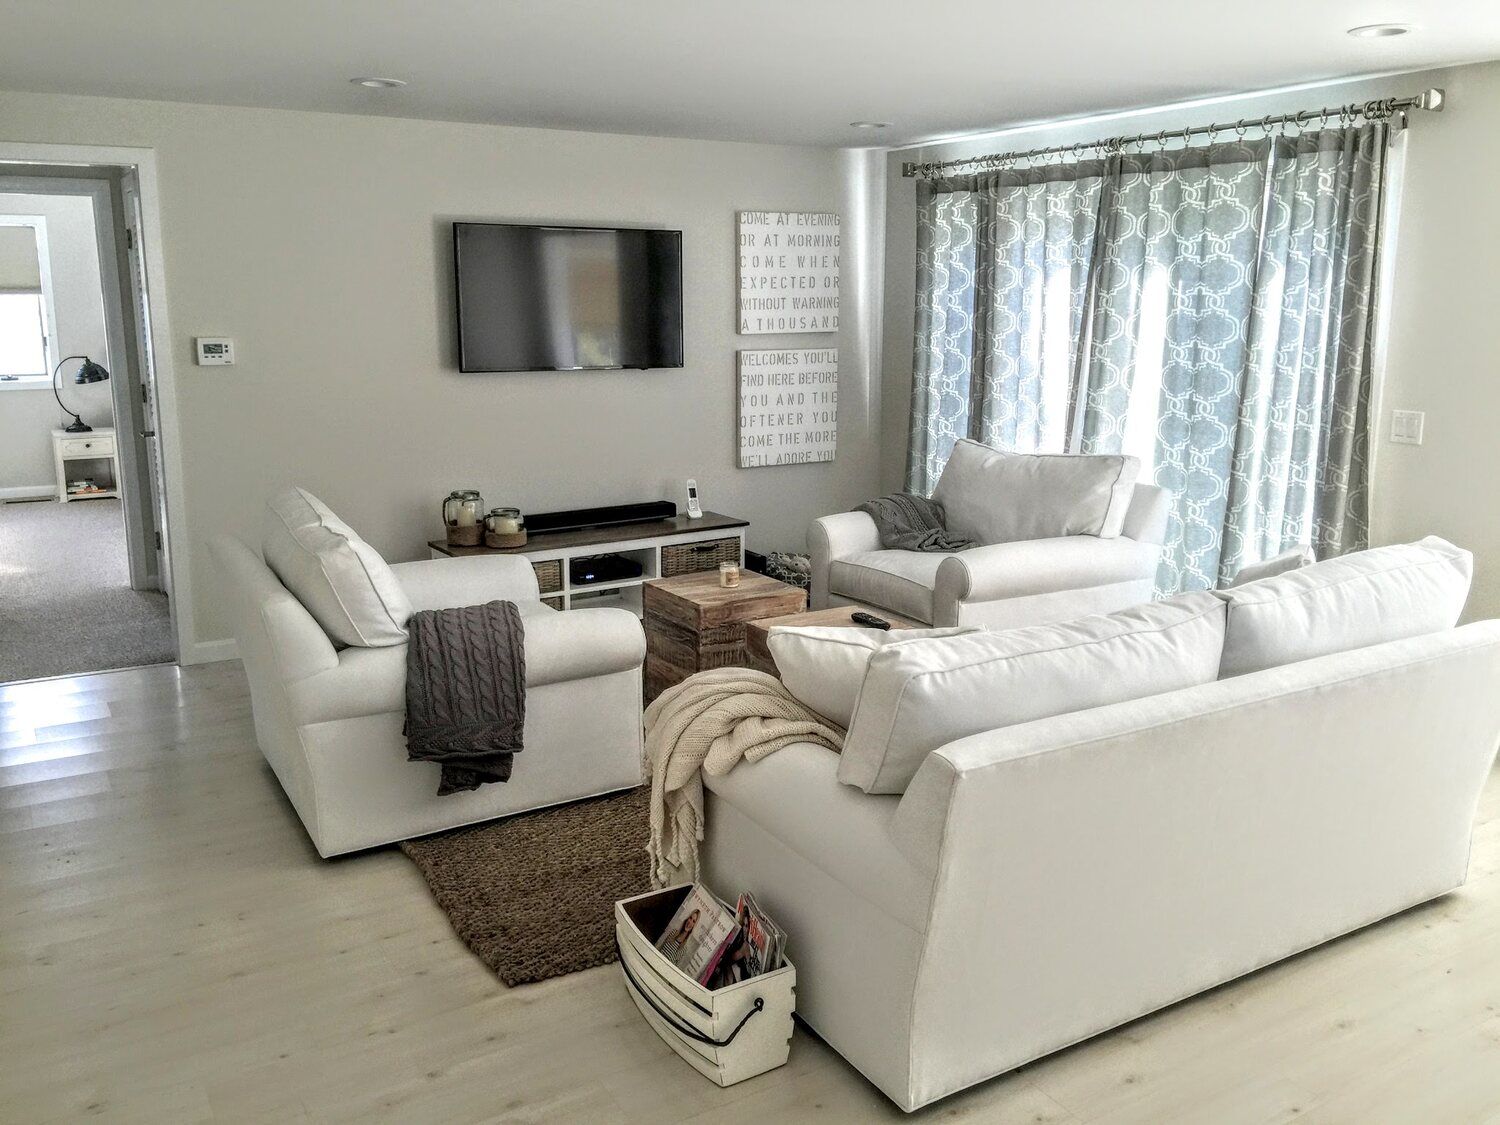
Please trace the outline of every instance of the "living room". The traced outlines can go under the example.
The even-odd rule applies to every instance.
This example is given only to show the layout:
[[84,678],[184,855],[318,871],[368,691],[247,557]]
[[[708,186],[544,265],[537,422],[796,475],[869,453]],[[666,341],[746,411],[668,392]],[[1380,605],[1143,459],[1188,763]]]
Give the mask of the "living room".
[[[921,9],[570,5],[357,16],[344,5],[119,5],[80,18],[55,5],[21,5],[0,44],[0,157],[13,181],[94,177],[118,226],[123,300],[138,260],[145,316],[101,362],[121,389],[156,388],[138,480],[141,543],[158,515],[175,663],[87,655],[60,677],[23,643],[27,605],[0,592],[0,651],[23,670],[0,688],[7,1117],[61,1119],[473,1120],[894,1119],[904,1110],[998,1120],[1480,1120],[1500,1111],[1494,1067],[1500,836],[1488,619],[1500,616],[1500,526],[1482,488],[1496,464],[1485,264],[1500,245],[1484,123],[1500,106],[1500,15],[1481,5],[1265,6],[1204,22],[1160,3],[1106,19],[1082,2],[1019,15],[968,3]],[[1442,573],[1446,584],[1281,622],[1229,678],[1223,626],[1207,681],[1140,682],[1174,658],[1123,648],[1109,666],[980,681],[965,703],[878,719],[921,732],[922,763],[856,763],[858,691],[882,646],[993,644],[1106,616],[1170,633],[1237,604],[1267,562],[1296,584],[1368,555]],[[752,1018],[709,1076],[641,989],[628,901],[696,878],[733,908],[743,891],[785,932],[786,1011]],[[499,603],[521,607],[493,627],[515,647],[491,652],[525,711],[524,749],[475,791],[434,795],[447,744],[418,746],[415,622]],[[499,275],[465,272],[464,238],[569,236],[654,237],[669,279],[649,307],[579,297],[529,354],[493,356],[554,278],[537,266],[509,296]],[[988,735],[1007,729],[1004,754],[1061,760],[1051,737],[1113,739],[1147,701],[1182,724],[1161,746],[1183,769],[1159,792],[1126,767],[1097,779],[1041,772],[947,791]],[[786,247],[829,253],[808,328],[761,314]],[[647,316],[665,352],[562,355],[600,307]],[[797,736],[691,744],[686,700],[695,689],[763,725],[797,722]],[[1015,1024],[966,1005],[978,932],[993,933],[995,959],[1029,965],[1028,927],[1058,952],[1033,993],[1001,970],[973,992]],[[1371,653],[1435,667],[1324,711],[1277,707],[1306,686],[1397,676]],[[1117,475],[1030,498],[1005,457],[1101,466]],[[959,862],[963,810],[988,801],[1007,873]],[[1357,620],[1399,629],[1295,651],[1323,680],[1266,656],[1276,633],[1333,635]],[[752,415],[761,371],[829,396],[815,412]],[[1219,815],[1221,867],[1179,868],[1196,807]],[[946,717],[987,696],[1071,702],[955,729]],[[1232,846],[1221,800],[1232,783],[1264,804]],[[890,551],[886,523],[941,517],[918,550]],[[1221,760],[1243,728],[1266,742],[1262,772]],[[1347,744],[1378,719],[1389,758],[1369,771]],[[1153,977],[1142,912],[1176,904]],[[1231,225],[1193,227],[1204,189],[1240,207]],[[1208,246],[1233,276],[1170,274]],[[1004,243],[1015,215],[1051,223],[1041,241]],[[917,996],[905,1027],[862,993]],[[1428,776],[1406,748],[1425,739],[1453,750]],[[857,981],[839,967],[851,931],[866,935]],[[1064,863],[1042,845],[1070,827],[1084,843]],[[1310,905],[1305,877],[1357,882]],[[774,1060],[742,1082],[725,1078],[753,1050]],[[1063,41],[1077,57],[1062,69],[1033,46]],[[59,403],[89,392],[64,365]],[[1214,727],[1217,708],[1250,707],[1238,726]],[[1229,310],[1231,347],[1202,311]],[[1126,860],[1164,865],[1133,887]],[[1329,749],[1304,777],[1295,750]],[[1209,778],[1186,760],[1212,744]]]

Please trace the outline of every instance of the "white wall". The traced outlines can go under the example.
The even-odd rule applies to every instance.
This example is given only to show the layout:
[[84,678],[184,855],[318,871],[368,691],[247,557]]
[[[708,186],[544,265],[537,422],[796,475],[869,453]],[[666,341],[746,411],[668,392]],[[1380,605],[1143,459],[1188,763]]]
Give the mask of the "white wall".
[[[182,435],[197,619],[202,641],[226,631],[203,542],[221,528],[255,539],[263,496],[292,480],[320,495],[391,560],[421,557],[438,530],[438,499],[453,487],[479,487],[490,506],[510,502],[530,511],[680,495],[684,478],[697,477],[707,507],[749,518],[754,549],[801,549],[809,519],[865,499],[876,481],[879,390],[869,379],[874,320],[850,271],[871,224],[848,223],[846,233],[838,456],[832,464],[741,470],[736,467],[735,347],[829,342],[829,337],[736,337],[734,217],[737,209],[837,210],[848,214],[879,181],[833,150],[672,140],[267,110],[0,93],[0,140],[147,147],[156,149]],[[654,224],[684,231],[686,366],[679,371],[460,375],[454,360],[450,223],[458,219]],[[198,334],[235,337],[237,367],[193,367],[190,340]]]
[[[1500,154],[1489,140],[1500,113],[1500,62],[1242,98],[1196,108],[1114,115],[1111,120],[1047,125],[887,154],[882,447],[880,478],[884,491],[902,486],[910,399],[915,261],[915,181],[901,177],[900,163],[1072,143],[1117,134],[1143,132],[1414,93],[1433,85],[1447,89],[1449,101],[1442,113],[1415,113],[1405,137],[1404,185],[1389,266],[1387,361],[1379,394],[1372,486],[1372,538],[1378,545],[1438,533],[1476,552],[1476,575],[1469,617],[1500,616],[1500,501],[1494,500],[1489,483],[1500,476],[1500,444],[1493,436],[1500,413],[1500,382],[1492,333],[1494,287],[1492,263],[1500,256]],[[1426,443],[1420,447],[1391,444],[1387,439],[1391,408],[1427,411]]]
[[[44,216],[59,350],[53,361],[72,354],[88,354],[109,368],[96,233],[91,198],[0,192],[0,214]],[[50,386],[0,389],[0,490],[55,487],[50,430],[71,420],[59,410]],[[91,426],[108,426],[113,423],[109,383],[78,386],[69,381],[77,363],[64,367],[62,399]]]

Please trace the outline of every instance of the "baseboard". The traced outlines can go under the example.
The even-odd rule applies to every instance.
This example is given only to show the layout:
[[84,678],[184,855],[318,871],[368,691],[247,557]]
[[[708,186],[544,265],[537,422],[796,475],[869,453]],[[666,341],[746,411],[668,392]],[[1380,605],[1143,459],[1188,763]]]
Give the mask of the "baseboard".
[[237,645],[233,637],[209,641],[195,642],[188,650],[182,653],[179,662],[183,665],[192,665],[232,660],[238,658]]
[[52,484],[0,487],[0,502],[16,500],[49,499],[56,499],[56,486]]

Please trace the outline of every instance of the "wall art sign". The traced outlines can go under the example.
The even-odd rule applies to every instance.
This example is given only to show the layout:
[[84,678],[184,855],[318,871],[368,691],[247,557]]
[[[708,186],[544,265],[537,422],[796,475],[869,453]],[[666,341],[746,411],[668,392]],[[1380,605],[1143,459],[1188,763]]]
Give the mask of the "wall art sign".
[[834,213],[744,211],[738,213],[738,333],[743,334],[834,332],[839,328],[840,218]]
[[739,466],[745,468],[832,461],[835,456],[838,377],[838,351],[830,349],[746,350],[738,351],[739,415]]

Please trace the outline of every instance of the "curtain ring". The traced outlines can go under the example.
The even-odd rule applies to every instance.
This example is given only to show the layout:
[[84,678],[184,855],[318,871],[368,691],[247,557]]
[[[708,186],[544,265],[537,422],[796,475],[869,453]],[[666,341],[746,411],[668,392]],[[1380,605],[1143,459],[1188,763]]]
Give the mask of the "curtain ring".
[[1181,136],[1183,143],[1185,149],[1190,145],[1192,135],[1193,135],[1191,127],[1184,127],[1181,131]]
[[1160,151],[1165,152],[1167,145],[1167,137],[1166,130],[1162,129],[1156,135],[1155,139],[1159,147]]
[[1268,136],[1273,132],[1272,115],[1268,114],[1261,119],[1260,125],[1264,132]]
[[1243,140],[1246,136],[1248,132],[1248,125],[1243,118],[1236,121],[1234,128],[1238,139]]

